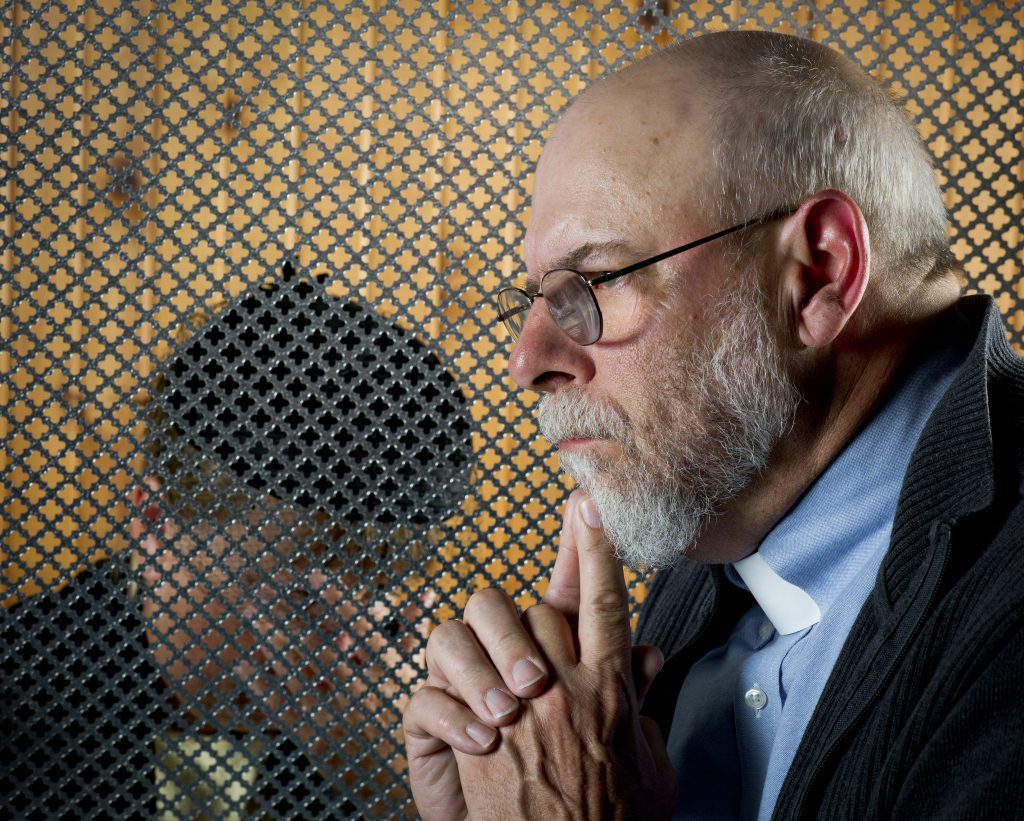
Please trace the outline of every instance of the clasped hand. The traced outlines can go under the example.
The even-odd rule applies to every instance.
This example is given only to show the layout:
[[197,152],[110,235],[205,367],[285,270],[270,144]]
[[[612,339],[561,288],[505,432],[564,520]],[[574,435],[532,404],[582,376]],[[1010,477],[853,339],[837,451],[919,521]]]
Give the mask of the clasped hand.
[[648,821],[669,816],[675,805],[677,785],[658,726],[638,712],[644,696],[663,660],[656,648],[631,645],[627,593],[620,564],[602,531],[596,506],[579,490],[567,502],[558,556],[544,600],[520,615],[509,597],[493,588],[476,592],[467,605],[463,621],[444,622],[433,631],[427,645],[428,680],[411,698],[403,717],[411,787],[419,812],[425,821],[471,818],[575,819],[642,818]]

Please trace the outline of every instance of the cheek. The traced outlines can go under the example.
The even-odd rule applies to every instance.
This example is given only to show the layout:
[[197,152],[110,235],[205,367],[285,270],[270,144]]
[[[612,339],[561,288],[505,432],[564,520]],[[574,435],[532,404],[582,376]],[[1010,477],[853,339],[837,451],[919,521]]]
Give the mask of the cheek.
[[649,312],[650,320],[645,326],[647,331],[642,342],[646,350],[644,356],[657,355],[660,361],[679,361],[691,355],[691,351],[702,349],[706,338],[713,329],[709,323],[714,322],[717,307],[720,303],[719,295],[708,288],[695,293],[698,289],[677,284],[690,282],[693,278],[691,271],[689,280],[682,273],[652,297]]
[[625,414],[630,425],[639,437],[656,446],[656,438],[665,436],[665,427],[684,425],[692,415],[694,386],[687,381],[694,361],[700,358],[698,352],[704,348],[710,309],[683,298],[684,294],[662,292],[645,307],[648,315],[636,334],[620,344],[600,344],[594,348],[595,378],[591,387],[595,394],[614,402]]
[[657,441],[678,425],[681,416],[678,407],[682,398],[679,388],[680,360],[678,340],[649,336],[635,342],[608,363],[609,371],[614,373],[614,383],[609,383],[603,391],[623,412],[639,446],[646,450],[657,447]]
[[649,325],[645,333],[635,339],[627,354],[628,366],[636,377],[633,381],[637,388],[647,391],[657,390],[676,381],[685,364],[693,358],[693,352],[702,344],[697,326],[699,315],[680,311],[678,305],[663,309],[658,321]]

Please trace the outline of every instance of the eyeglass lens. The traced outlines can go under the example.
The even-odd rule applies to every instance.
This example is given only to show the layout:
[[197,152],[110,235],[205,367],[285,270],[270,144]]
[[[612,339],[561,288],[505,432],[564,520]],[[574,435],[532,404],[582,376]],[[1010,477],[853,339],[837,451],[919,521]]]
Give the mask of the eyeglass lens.
[[579,345],[593,344],[600,336],[602,323],[601,315],[591,289],[580,274],[569,270],[555,270],[547,273],[542,280],[541,289],[551,315],[560,329]]
[[497,294],[497,301],[499,309],[499,316],[509,331],[514,341],[519,338],[526,316],[531,306],[531,301],[527,294],[517,288],[505,288]]
[[[559,328],[577,344],[586,345],[592,344],[600,338],[602,329],[602,317],[592,291],[580,273],[568,270],[555,270],[547,273],[541,283],[541,293],[549,313]],[[515,288],[508,288],[498,293],[499,317],[505,324],[514,339],[518,339],[532,302],[527,293]]]

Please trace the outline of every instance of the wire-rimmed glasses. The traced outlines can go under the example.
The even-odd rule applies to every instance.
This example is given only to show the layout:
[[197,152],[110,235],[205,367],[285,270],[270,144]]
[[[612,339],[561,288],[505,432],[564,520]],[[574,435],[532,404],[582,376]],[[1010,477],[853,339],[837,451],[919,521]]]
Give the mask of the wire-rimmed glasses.
[[[520,335],[527,313],[536,299],[543,296],[549,312],[556,325],[571,339],[579,345],[594,345],[609,329],[606,324],[629,320],[635,305],[635,294],[625,294],[622,289],[603,289],[606,285],[628,274],[649,266],[675,255],[752,226],[769,222],[792,213],[793,208],[786,208],[743,222],[614,271],[586,275],[570,269],[554,269],[545,273],[541,278],[538,291],[533,294],[516,287],[503,288],[495,297],[498,308],[498,317],[506,325],[514,341]],[[595,288],[603,288],[601,301],[606,306],[603,313]]]

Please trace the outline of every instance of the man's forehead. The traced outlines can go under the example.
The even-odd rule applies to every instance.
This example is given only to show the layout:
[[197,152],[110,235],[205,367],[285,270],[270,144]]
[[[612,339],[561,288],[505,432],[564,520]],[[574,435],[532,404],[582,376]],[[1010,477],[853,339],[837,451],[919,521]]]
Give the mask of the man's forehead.
[[555,128],[542,153],[538,166],[538,172],[546,172],[552,164],[561,164],[567,155],[578,155],[582,150],[592,154],[603,154],[606,160],[627,163],[638,154],[651,150],[662,153],[674,150],[701,119],[696,99],[671,83],[659,82],[654,84],[632,84],[628,87],[615,86],[589,94],[572,105]]
[[613,243],[629,243],[640,249],[648,243],[647,231],[657,235],[665,226],[658,224],[679,218],[685,205],[691,208],[699,177],[707,170],[710,149],[702,123],[693,120],[691,107],[682,102],[649,110],[636,98],[624,106],[615,105],[620,94],[609,94],[595,100],[588,98],[562,120],[542,154],[534,181],[531,213],[524,250],[527,266],[532,272],[558,265],[564,256],[577,253],[580,246],[602,246],[608,251]]
[[528,234],[525,252],[528,271],[527,284],[536,287],[539,276],[548,271],[562,268],[582,271],[611,270],[648,255],[648,246],[622,230],[604,225],[591,228],[581,224],[562,226],[563,230],[556,230],[542,234],[538,231]]

